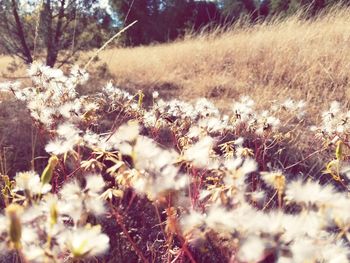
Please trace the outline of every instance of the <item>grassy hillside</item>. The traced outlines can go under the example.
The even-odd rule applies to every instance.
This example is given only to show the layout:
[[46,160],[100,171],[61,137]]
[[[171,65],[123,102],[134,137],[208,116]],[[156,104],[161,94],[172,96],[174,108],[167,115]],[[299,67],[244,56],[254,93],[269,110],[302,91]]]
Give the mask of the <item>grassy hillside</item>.
[[306,100],[316,107],[321,107],[326,100],[335,99],[348,99],[350,95],[346,90],[349,86],[350,58],[350,9],[333,11],[313,21],[304,21],[296,16],[283,21],[276,19],[276,21],[252,27],[238,27],[226,33],[204,35],[169,44],[134,48],[105,50],[100,56],[101,60],[106,63],[116,82],[122,87],[147,90],[158,90],[165,95],[175,95],[185,98],[194,98],[201,96],[210,97],[218,101],[230,102],[232,98],[236,98],[242,94],[248,94],[263,103],[268,103],[271,99],[287,97]]
[[[299,16],[295,16],[284,20],[279,19],[256,26],[238,26],[224,33],[220,32],[187,38],[173,43],[133,48],[123,48],[107,49],[99,54],[99,64],[106,63],[111,76],[115,83],[124,88],[135,90],[158,90],[163,95],[170,97],[174,95],[189,99],[204,96],[220,101],[228,102],[232,99],[244,94],[248,94],[262,102],[268,103],[271,99],[287,97],[306,100],[318,107],[326,100],[339,99],[347,99],[350,95],[346,90],[349,86],[350,58],[350,9],[336,9],[312,21],[306,21]],[[0,58],[1,73],[5,71],[11,60],[7,56]],[[19,76],[25,75],[25,70],[21,68],[12,75]],[[90,56],[94,52],[89,52],[81,57]],[[80,64],[85,64],[83,57]]]

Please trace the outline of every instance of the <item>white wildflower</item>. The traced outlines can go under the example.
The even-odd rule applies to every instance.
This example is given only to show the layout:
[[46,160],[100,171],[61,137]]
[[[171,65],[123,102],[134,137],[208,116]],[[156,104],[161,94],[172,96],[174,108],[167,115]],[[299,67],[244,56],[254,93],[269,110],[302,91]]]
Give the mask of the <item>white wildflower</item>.
[[305,182],[304,184],[302,180],[296,180],[287,184],[285,195],[285,199],[290,202],[293,202],[307,204],[317,204],[322,205],[327,204],[331,202],[336,202],[336,197],[334,188],[330,185],[323,185],[323,186],[318,183],[310,181]]
[[152,97],[155,99],[157,99],[159,96],[159,92],[157,91],[153,91],[152,93]]
[[263,254],[265,249],[265,245],[262,239],[256,236],[249,236],[243,243],[239,250],[237,255],[240,260],[246,262],[258,262],[263,259]]
[[205,215],[201,213],[194,210],[191,210],[190,213],[181,217],[181,223],[182,231],[183,231],[185,235],[193,230],[202,226],[205,222]]
[[75,258],[87,257],[98,256],[106,252],[109,247],[109,239],[107,235],[101,233],[101,228],[98,224],[96,226],[80,228],[76,229],[72,231],[67,231],[60,237],[59,241],[62,247],[66,247],[70,252],[72,257]]
[[210,156],[214,141],[211,137],[207,136],[203,138],[202,138],[195,144],[189,148],[185,150],[184,154],[184,158],[189,161],[191,161],[194,165],[199,167],[203,167],[208,164],[210,160]]
[[43,194],[48,192],[52,189],[50,184],[44,184],[44,185],[40,182],[40,178],[38,174],[36,172],[32,171],[29,171],[25,172],[21,172],[17,173],[15,177],[16,185],[14,191],[26,191],[35,194]]
[[139,134],[140,127],[138,123],[134,121],[133,121],[119,127],[117,131],[112,136],[110,139],[112,142],[116,143],[125,142],[123,141],[131,142],[135,140]]

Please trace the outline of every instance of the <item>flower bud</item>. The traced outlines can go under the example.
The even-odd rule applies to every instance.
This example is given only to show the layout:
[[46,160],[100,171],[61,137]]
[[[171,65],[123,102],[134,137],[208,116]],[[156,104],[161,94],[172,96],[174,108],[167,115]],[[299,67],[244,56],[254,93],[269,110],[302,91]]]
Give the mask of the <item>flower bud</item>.
[[50,222],[51,226],[55,225],[57,222],[58,217],[58,213],[56,204],[52,204],[50,207]]
[[58,160],[57,156],[54,155],[50,157],[48,163],[43,172],[41,176],[41,181],[43,185],[49,183],[51,181],[53,172],[58,162]]
[[14,204],[10,204],[6,209],[6,214],[10,221],[8,233],[9,233],[10,241],[14,244],[15,248],[19,248],[22,233],[22,229],[21,222],[19,216],[19,215],[22,211],[22,207],[20,205]]
[[338,140],[336,144],[336,158],[337,160],[341,160],[343,156],[343,142],[340,140]]

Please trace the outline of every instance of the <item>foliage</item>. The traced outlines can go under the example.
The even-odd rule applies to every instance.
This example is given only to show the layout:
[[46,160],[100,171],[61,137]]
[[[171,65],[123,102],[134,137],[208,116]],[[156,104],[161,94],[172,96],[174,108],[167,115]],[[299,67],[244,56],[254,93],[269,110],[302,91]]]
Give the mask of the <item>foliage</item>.
[[162,42],[172,40],[183,35],[186,30],[198,30],[210,24],[217,25],[220,20],[220,12],[216,5],[205,1],[169,0],[160,1],[158,0],[145,0],[135,1],[129,0],[125,1],[119,0],[114,0],[110,2],[119,15],[120,18],[124,24],[129,24],[137,19],[138,23],[127,32],[127,40],[126,44],[133,45],[147,44],[153,42]]
[[[2,18],[0,22],[0,42],[5,52],[20,58],[26,63],[31,63],[38,57],[45,55],[47,65],[52,66],[59,62],[59,66],[71,60],[78,51],[90,47],[99,46],[105,41],[106,35],[105,31],[110,29],[108,23],[107,14],[96,8],[96,1],[68,1],[63,0],[59,1],[44,0],[39,2],[28,1],[20,2],[16,0],[2,0],[0,3]],[[101,24],[97,21],[102,19],[105,22]],[[63,53],[60,57],[59,52]]]
[[202,28],[211,29],[218,27],[226,27],[233,24],[243,17],[248,17],[252,23],[258,23],[274,16],[288,16],[293,15],[299,12],[305,13],[307,17],[313,17],[319,14],[323,10],[337,4],[347,5],[343,2],[334,0],[305,0],[301,1],[293,0],[266,0],[262,1],[252,0],[219,0],[214,2],[187,0],[142,0],[138,1],[126,0],[110,0],[111,4],[119,15],[123,23],[128,24],[136,20],[140,21],[136,26],[127,32],[126,44],[133,45],[148,44],[154,42],[162,42],[172,40],[184,35],[188,31],[198,32],[204,29]]

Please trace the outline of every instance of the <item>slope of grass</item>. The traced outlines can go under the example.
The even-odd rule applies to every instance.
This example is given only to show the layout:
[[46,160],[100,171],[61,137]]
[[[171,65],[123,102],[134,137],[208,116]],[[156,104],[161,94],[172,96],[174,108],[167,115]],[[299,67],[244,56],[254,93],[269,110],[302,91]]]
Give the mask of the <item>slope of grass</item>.
[[350,60],[350,9],[339,9],[330,12],[313,21],[306,21],[296,16],[283,21],[277,19],[273,22],[251,27],[238,27],[225,33],[204,35],[173,43],[146,47],[115,49],[106,50],[99,56],[102,61],[106,63],[110,71],[114,75],[116,83],[123,87],[134,89],[151,90],[155,89],[166,95],[175,95],[185,98],[195,98],[199,96],[211,97],[221,102],[227,102],[243,94],[248,94],[266,103],[277,97],[289,97],[308,100],[318,110],[325,100],[338,99],[347,99],[350,95],[347,91],[349,84]]
[[[254,98],[258,98],[262,102],[270,103],[270,99],[288,97],[306,100],[319,109],[325,100],[350,98],[347,90],[349,86],[350,58],[350,9],[343,8],[332,10],[316,19],[306,21],[299,15],[284,20],[278,19],[255,26],[237,26],[223,33],[202,34],[201,36],[191,36],[173,43],[133,48],[114,48],[105,50],[99,54],[100,64],[105,63],[115,83],[124,88],[135,90],[141,89],[145,91],[159,90],[161,94],[170,97],[174,96],[192,99],[201,96],[210,97],[220,102],[227,102],[243,94],[248,94]],[[0,71],[4,72],[6,67],[10,64],[11,58],[2,56],[0,60]],[[24,67],[20,67],[13,75],[18,76],[25,75]],[[94,52],[89,52],[82,57],[80,65]]]

